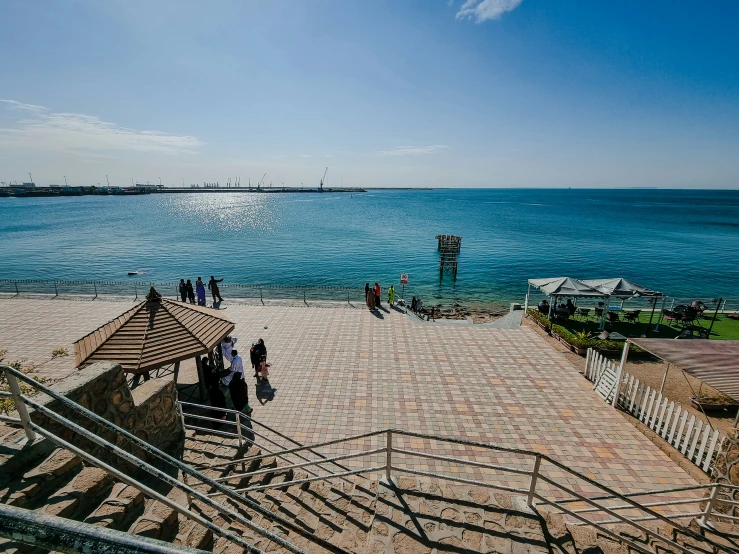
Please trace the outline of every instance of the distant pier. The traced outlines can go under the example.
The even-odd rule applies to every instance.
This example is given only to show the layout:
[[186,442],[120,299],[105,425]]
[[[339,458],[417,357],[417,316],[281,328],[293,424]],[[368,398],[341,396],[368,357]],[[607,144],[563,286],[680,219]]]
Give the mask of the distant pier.
[[118,195],[171,194],[214,193],[246,193],[269,194],[302,193],[360,193],[367,191],[361,188],[331,187],[316,188],[280,187],[205,186],[185,187],[139,186],[124,187],[104,186],[63,187],[53,186],[45,187],[29,186],[0,187],[0,198],[5,197],[26,198],[101,195]]

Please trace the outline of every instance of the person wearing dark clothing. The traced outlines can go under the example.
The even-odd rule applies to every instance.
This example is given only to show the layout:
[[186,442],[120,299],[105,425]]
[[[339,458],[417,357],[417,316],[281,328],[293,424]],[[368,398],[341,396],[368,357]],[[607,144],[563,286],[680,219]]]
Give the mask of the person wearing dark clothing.
[[569,312],[570,316],[574,315],[576,309],[571,299],[567,299],[566,307]]
[[223,300],[219,292],[218,284],[224,280],[223,278],[219,279],[215,279],[212,275],[208,284],[208,287],[211,291],[214,304],[217,300],[222,302]]
[[365,301],[367,301],[367,299],[370,289],[369,283],[367,282],[365,286]]
[[181,279],[179,285],[179,292],[182,302],[186,302],[187,300],[187,292],[186,285],[184,279]]
[[191,304],[195,304],[195,295],[192,283],[190,279],[188,279],[186,283],[186,291],[188,300]]
[[417,300],[415,296],[412,297],[411,306],[411,311],[416,312],[417,308]]
[[243,362],[236,349],[232,351],[233,356],[229,374],[223,378],[223,382],[228,388],[234,408],[239,411],[246,409],[245,413],[250,413],[251,409],[248,405],[248,389],[244,379]]
[[250,351],[250,360],[255,373],[254,374],[255,378],[257,375],[257,370],[259,367],[262,360],[266,360],[267,354],[266,344],[265,346],[263,339],[260,338],[255,342]]
[[[226,420],[228,414],[216,408],[227,408],[226,398],[219,386],[219,374],[216,368],[210,365],[209,359],[206,357],[201,358],[201,364],[203,377],[208,393],[210,405],[214,408],[210,412],[210,417],[214,419]],[[221,424],[216,424],[218,429]]]

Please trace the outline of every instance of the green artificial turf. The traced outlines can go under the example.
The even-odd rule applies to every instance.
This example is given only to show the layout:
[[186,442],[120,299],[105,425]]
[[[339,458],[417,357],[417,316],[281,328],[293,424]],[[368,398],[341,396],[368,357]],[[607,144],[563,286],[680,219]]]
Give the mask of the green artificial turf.
[[[659,316],[659,311],[655,311],[651,325],[648,325],[651,311],[642,311],[637,323],[622,322],[612,323],[606,323],[606,329],[610,332],[617,332],[627,337],[638,337],[646,334],[650,338],[674,338],[680,333],[681,329],[677,324],[670,325],[666,319],[659,324],[659,330],[654,332]],[[739,321],[730,319],[726,315],[719,313],[711,331],[710,340],[739,340]],[[587,331],[595,335],[599,334],[599,322],[594,319],[592,310],[590,320],[583,320],[577,317],[569,319],[565,322],[559,321],[555,322],[574,332]],[[714,313],[707,313],[704,318],[696,321],[694,325],[709,329]],[[618,312],[621,317],[623,312]]]

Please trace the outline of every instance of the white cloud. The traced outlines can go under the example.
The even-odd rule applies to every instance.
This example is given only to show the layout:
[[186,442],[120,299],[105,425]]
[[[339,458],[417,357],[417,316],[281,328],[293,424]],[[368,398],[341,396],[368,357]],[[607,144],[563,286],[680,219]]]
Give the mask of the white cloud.
[[73,113],[53,112],[46,107],[23,103],[12,100],[2,100],[9,108],[27,112],[28,118],[17,121],[14,127],[0,128],[0,146],[89,154],[93,152],[133,151],[173,155],[192,152],[203,144],[200,140],[191,136],[171,134],[159,131],[140,131],[120,126],[89,115]]
[[10,107],[14,109],[32,112],[36,113],[43,112],[49,110],[45,107],[31,104],[22,103],[14,100],[4,99],[0,99],[0,102],[6,103]]
[[413,146],[405,146],[397,147],[392,150],[378,152],[380,155],[387,156],[413,156],[430,154],[448,149],[449,147],[445,145],[432,145],[428,146],[423,146],[419,147]]
[[515,10],[521,4],[522,0],[466,0],[456,15],[457,19],[470,18],[475,19],[478,24],[487,20],[498,19],[503,13]]

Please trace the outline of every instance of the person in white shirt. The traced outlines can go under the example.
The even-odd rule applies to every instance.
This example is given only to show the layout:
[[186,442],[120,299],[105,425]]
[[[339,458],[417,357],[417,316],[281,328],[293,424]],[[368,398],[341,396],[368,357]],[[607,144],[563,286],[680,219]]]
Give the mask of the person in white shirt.
[[232,353],[231,365],[229,374],[222,379],[222,383],[228,388],[234,409],[241,411],[246,407],[246,414],[250,413],[251,409],[248,405],[248,389],[244,379],[244,370],[242,357],[238,355],[238,351],[234,349]]
[[238,339],[234,337],[228,336],[223,339],[221,343],[221,348],[223,355],[224,360],[232,361],[232,351]]

